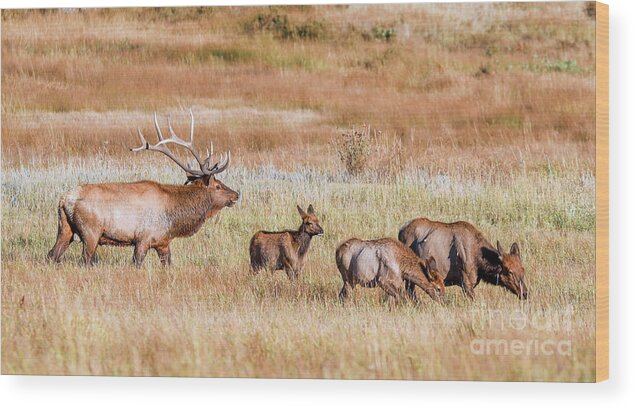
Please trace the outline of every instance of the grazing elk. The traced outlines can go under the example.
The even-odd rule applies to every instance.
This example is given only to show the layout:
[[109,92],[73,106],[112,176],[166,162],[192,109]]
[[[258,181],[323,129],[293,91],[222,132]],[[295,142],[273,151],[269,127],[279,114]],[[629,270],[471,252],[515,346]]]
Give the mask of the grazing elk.
[[[421,259],[410,249],[400,242],[390,238],[366,241],[355,238],[351,238],[339,245],[336,251],[336,262],[343,281],[343,286],[338,297],[343,301],[357,284],[363,287],[380,287],[388,294],[399,300],[403,299],[406,294],[404,282],[408,282],[419,287],[433,299],[439,301],[443,299],[445,289],[442,278],[436,270],[436,263],[433,257],[425,260]],[[415,295],[412,290],[409,294],[411,298],[415,300]]]
[[[524,280],[525,272],[520,259],[520,250],[518,244],[513,242],[509,253],[504,253],[498,240],[496,250],[474,226],[466,222],[442,223],[423,218],[417,218],[406,223],[399,232],[399,240],[412,249],[421,257],[434,257],[446,286],[455,285],[460,285],[466,295],[472,299],[475,297],[474,289],[481,280],[487,283],[502,286],[523,300],[528,298],[528,289]],[[413,288],[408,284],[408,290]]]
[[263,269],[268,269],[272,271],[284,270],[291,281],[295,280],[302,271],[304,262],[312,237],[323,235],[324,231],[320,225],[311,203],[305,213],[298,204],[297,209],[302,219],[302,223],[297,231],[288,230],[280,232],[258,231],[252,238],[250,242],[250,254],[251,270],[256,273]]
[[[94,264],[94,256],[98,245],[134,246],[133,263],[140,268],[148,249],[155,249],[163,266],[171,264],[170,243],[176,237],[188,237],[196,233],[206,221],[225,207],[232,207],[237,201],[240,195],[216,179],[216,175],[226,170],[230,161],[230,154],[220,155],[219,162],[213,163],[213,144],[204,161],[193,147],[194,129],[194,117],[190,109],[191,121],[189,142],[176,136],[168,117],[170,138],[164,138],[154,114],[154,124],[158,137],[158,144],[148,144],[139,128],[138,133],[142,143],[141,147],[129,149],[134,152],[146,150],[159,152],[167,156],[187,173],[186,185],[167,185],[149,181],[81,185],[63,194],[59,202],[58,213],[58,230],[57,241],[48,254],[49,259],[58,263],[76,233],[83,244],[83,261],[89,265]],[[190,152],[198,163],[199,169],[194,169],[180,161],[168,147],[168,143],[180,146]]]

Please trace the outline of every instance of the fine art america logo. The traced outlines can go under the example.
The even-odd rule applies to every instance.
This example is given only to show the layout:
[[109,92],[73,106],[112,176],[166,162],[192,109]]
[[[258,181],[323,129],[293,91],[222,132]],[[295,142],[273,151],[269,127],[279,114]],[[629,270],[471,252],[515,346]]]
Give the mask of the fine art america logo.
[[[521,310],[510,311],[504,310],[472,311],[472,320],[484,333],[488,331],[496,334],[496,336],[475,338],[470,343],[470,352],[476,355],[523,356],[550,356],[554,355],[571,356],[573,347],[570,335],[572,328],[572,319],[573,309],[569,305],[564,310],[541,314],[534,314]],[[526,336],[530,332],[535,336]]]

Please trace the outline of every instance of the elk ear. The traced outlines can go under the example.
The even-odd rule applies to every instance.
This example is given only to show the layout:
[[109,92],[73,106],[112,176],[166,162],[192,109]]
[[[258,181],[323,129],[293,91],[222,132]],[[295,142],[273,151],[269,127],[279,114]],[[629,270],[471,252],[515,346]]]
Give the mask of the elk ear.
[[310,204],[307,210],[307,213],[310,214],[314,214],[314,210],[312,204]]
[[516,255],[519,259],[520,257],[520,250],[518,244],[514,242],[511,247],[510,252],[511,255]]
[[306,214],[302,208],[298,205],[297,204],[297,209],[300,216],[303,218],[307,215]]
[[210,182],[213,177],[212,175],[207,175],[202,177],[202,181],[205,186],[209,186]]
[[504,253],[504,252],[500,243],[498,239],[497,244],[497,251],[500,258],[501,259]]
[[187,185],[191,183],[192,183],[197,180],[197,177],[189,174],[187,174],[187,179],[185,183],[183,184]]
[[188,175],[187,182],[186,180],[185,185],[190,184],[198,186],[209,186],[210,176],[206,176],[200,177],[198,176]]

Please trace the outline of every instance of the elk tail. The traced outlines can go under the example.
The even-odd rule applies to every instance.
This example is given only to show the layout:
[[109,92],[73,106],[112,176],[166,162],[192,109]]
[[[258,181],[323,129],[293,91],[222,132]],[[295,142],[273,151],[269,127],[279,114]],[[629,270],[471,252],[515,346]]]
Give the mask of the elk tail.
[[249,250],[250,260],[251,272],[258,272],[261,267],[262,260],[261,259],[260,252],[255,242],[258,234],[255,234],[252,238],[250,242]]

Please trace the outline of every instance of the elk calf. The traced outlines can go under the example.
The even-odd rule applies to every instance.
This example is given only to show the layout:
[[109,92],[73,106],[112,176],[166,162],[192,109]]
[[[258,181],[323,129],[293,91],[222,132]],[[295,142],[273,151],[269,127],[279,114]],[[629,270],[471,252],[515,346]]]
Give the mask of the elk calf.
[[250,242],[250,258],[252,271],[256,273],[265,268],[273,271],[284,270],[291,281],[295,280],[303,268],[304,259],[313,236],[317,235],[321,236],[324,232],[315,214],[311,203],[305,213],[298,204],[297,209],[302,219],[302,223],[296,232],[290,230],[278,232],[258,231],[252,238]]
[[[338,297],[343,301],[357,284],[363,287],[380,287],[388,294],[399,300],[406,296],[405,282],[409,282],[419,287],[429,295],[432,299],[440,301],[444,296],[445,289],[442,277],[438,274],[434,257],[424,260],[418,257],[414,252],[398,241],[388,238],[367,241],[351,238],[340,245],[336,251],[336,262],[343,281],[343,286]],[[415,295],[411,291],[411,297],[415,300]]]

